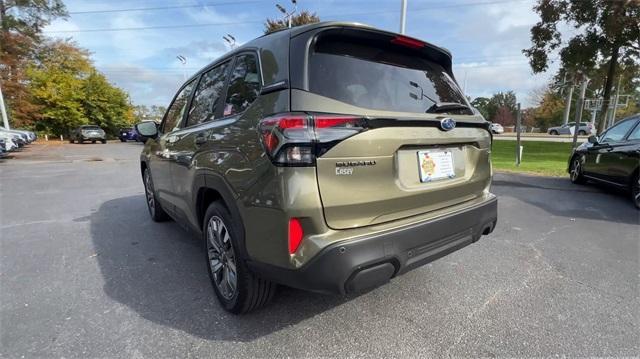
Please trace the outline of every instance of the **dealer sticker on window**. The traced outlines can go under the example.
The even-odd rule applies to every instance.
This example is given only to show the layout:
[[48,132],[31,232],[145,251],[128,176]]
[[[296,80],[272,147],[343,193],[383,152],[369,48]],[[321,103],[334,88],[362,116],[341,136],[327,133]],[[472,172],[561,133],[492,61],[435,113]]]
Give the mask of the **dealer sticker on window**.
[[453,161],[453,155],[451,151],[439,151],[430,150],[426,151],[417,151],[420,177],[421,182],[429,182],[442,179],[449,179],[455,177],[455,169]]

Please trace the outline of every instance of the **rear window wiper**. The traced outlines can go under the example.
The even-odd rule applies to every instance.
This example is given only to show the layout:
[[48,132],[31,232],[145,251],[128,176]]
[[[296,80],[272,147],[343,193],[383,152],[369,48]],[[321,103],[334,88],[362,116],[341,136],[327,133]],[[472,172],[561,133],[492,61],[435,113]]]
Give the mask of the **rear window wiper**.
[[438,102],[440,103],[436,103],[430,107],[426,110],[426,113],[438,113],[445,112],[453,110],[467,110],[472,113],[472,112],[471,108],[466,105],[461,103],[449,102]]

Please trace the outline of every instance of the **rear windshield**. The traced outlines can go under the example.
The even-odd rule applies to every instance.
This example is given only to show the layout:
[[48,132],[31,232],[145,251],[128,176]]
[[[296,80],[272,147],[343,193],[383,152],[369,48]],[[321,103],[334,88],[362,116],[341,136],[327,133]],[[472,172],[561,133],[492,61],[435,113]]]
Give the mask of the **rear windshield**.
[[96,126],[82,126],[82,129],[85,130],[100,130],[100,127]]
[[[441,65],[427,59],[401,52],[389,51],[388,48],[330,37],[317,42],[309,60],[309,90],[314,93],[344,102],[355,106],[372,109],[405,112],[424,113],[436,103],[459,103],[467,105],[466,99],[454,81]],[[469,113],[465,109],[459,113]]]

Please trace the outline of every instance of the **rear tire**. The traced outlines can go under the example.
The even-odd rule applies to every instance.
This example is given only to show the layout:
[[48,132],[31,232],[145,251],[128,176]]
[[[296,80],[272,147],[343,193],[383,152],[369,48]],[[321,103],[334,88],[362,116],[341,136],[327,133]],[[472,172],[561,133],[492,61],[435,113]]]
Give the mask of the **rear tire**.
[[126,139],[122,139],[121,137],[120,141],[122,142],[126,142]]
[[640,209],[640,171],[635,173],[636,174],[633,179],[631,186],[632,199],[637,209]]
[[79,144],[83,144],[84,142],[84,140],[80,139],[78,139],[77,142]]
[[74,142],[74,141],[71,137],[69,140],[70,145],[71,144],[75,143]]
[[94,144],[97,142],[94,140],[92,140],[91,143]]
[[150,172],[148,168],[146,168],[143,175],[143,179],[145,188],[145,195],[148,209],[151,217],[153,221],[158,222],[163,222],[169,220],[170,218],[164,210],[157,199]]
[[581,130],[577,133],[581,136],[584,136],[588,134],[584,131],[582,130]]
[[107,140],[101,140],[102,145],[103,144],[106,144],[107,142]]
[[258,277],[250,271],[246,264],[246,259],[239,245],[244,241],[244,232],[238,220],[233,220],[227,208],[219,202],[213,202],[208,208],[205,214],[203,224],[203,242],[205,246],[205,254],[209,276],[214,291],[220,303],[225,310],[235,314],[247,313],[262,307],[271,300],[276,290],[276,284]]
[[586,183],[586,179],[583,174],[583,170],[584,156],[582,155],[575,155],[571,161],[569,172],[570,172],[570,179],[572,183],[577,184],[582,184]]
[[548,133],[551,135],[559,135],[558,131],[554,130],[553,130]]

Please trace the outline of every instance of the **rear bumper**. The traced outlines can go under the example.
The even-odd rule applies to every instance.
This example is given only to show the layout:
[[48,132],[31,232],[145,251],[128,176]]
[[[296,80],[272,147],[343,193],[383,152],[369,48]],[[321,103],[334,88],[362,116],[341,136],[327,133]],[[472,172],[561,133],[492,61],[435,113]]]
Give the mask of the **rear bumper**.
[[257,262],[250,262],[249,267],[257,274],[273,281],[293,287],[317,292],[339,294],[359,291],[386,283],[391,278],[433,261],[477,241],[482,235],[491,233],[496,225],[497,217],[497,198],[493,196],[480,204],[434,219],[417,223],[387,232],[336,243],[328,246],[302,267],[298,269],[287,269]]

